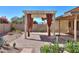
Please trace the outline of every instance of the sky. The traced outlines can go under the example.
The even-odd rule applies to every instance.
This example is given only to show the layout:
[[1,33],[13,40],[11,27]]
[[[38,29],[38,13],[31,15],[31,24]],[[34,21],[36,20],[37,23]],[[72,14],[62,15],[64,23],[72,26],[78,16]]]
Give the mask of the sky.
[[[60,16],[64,14],[64,12],[68,11],[78,6],[0,6],[0,16],[6,16],[8,19],[9,21],[12,17],[16,16],[20,17],[23,16],[24,13],[22,12],[25,10],[55,10],[56,12],[56,16]],[[40,21],[42,20],[38,21],[38,22],[42,22]],[[39,17],[38,19],[40,19]]]

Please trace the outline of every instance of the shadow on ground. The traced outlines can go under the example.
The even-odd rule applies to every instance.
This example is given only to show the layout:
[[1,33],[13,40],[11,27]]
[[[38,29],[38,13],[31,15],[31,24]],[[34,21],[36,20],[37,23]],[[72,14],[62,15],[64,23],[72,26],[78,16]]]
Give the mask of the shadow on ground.
[[[52,36],[40,35],[41,41],[50,42],[55,43],[56,41],[56,37],[54,36]],[[74,38],[70,36],[61,35],[63,36],[59,36],[59,40],[57,41],[61,44],[62,44],[66,43],[68,40],[72,40]]]
[[[50,42],[55,43],[56,41],[56,36],[52,36],[42,35],[38,35],[40,36],[40,40],[34,39],[32,38],[27,40],[33,40],[37,41]],[[61,35],[60,37],[59,35],[59,40],[57,41],[61,44],[64,44],[65,43],[69,40],[73,40],[73,36],[71,35]]]

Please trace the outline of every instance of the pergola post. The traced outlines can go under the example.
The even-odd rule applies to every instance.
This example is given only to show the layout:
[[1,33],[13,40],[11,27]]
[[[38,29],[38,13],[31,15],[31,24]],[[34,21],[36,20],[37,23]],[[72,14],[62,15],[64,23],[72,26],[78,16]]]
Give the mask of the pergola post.
[[48,36],[51,36],[50,29],[49,25],[48,28]]
[[59,37],[60,35],[60,18],[59,20]]
[[54,12],[53,19],[53,34],[55,37],[55,25],[56,27],[55,22],[55,14]]
[[51,34],[50,31],[51,33],[50,26],[51,28],[52,18],[53,14],[46,14],[47,18],[47,22],[48,28],[48,36],[51,36]]
[[30,25],[30,30],[32,30],[33,24],[33,18],[31,18]]
[[24,26],[25,30],[25,40],[27,38],[26,33],[27,35],[27,15],[26,13],[24,17],[25,23],[25,28]]
[[74,40],[76,43],[77,37],[77,15],[75,15],[74,24]]
[[27,17],[28,21],[27,19],[28,31],[28,38],[30,36],[30,32],[31,26],[31,21],[32,17],[31,19],[31,14],[27,14]]

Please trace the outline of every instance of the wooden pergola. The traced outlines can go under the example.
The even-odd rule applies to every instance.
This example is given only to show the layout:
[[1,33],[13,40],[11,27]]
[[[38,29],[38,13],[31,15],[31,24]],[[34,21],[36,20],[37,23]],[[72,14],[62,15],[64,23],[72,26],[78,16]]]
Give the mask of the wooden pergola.
[[60,36],[60,20],[67,20],[75,22],[74,23],[74,41],[77,41],[77,21],[79,18],[79,14],[73,13],[71,15],[63,16],[56,18],[58,19],[55,19],[59,21],[59,34]]
[[[52,19],[55,24],[55,11],[50,10],[52,11],[42,10],[30,10],[32,11],[28,10],[26,10],[24,11],[25,17],[25,38],[27,38],[27,34],[26,36],[27,33],[29,38],[30,34],[30,30],[32,29],[33,25],[33,18],[36,17],[41,17],[43,19],[47,19],[47,24],[48,36],[52,35],[51,34],[50,31],[51,33],[50,26],[51,28]],[[53,25],[54,25],[54,24],[53,23]],[[55,28],[54,27],[54,29],[55,29]]]

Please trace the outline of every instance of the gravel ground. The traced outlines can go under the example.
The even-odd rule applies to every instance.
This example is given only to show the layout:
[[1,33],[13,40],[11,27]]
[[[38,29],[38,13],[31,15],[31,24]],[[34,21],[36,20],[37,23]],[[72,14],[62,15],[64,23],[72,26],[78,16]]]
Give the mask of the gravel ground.
[[20,33],[12,32],[8,33],[7,35],[3,36],[3,39],[8,43],[9,43],[14,40],[19,38],[21,35]]
[[[1,36],[6,42],[6,43],[10,44],[9,43],[19,38],[22,34],[14,32],[10,32],[5,35],[1,35]],[[13,48],[11,45],[8,50],[3,48],[0,49],[0,53],[17,53],[21,52],[22,48],[18,50]],[[8,47],[7,46],[7,48],[8,48]]]
[[[56,37],[52,35],[53,36],[48,37],[47,34],[48,33],[37,33],[33,32],[35,33],[32,32],[30,37],[27,37],[27,39],[24,38],[24,32],[22,36],[22,34],[15,33],[12,35],[7,35],[2,37],[9,43],[12,48],[14,42],[15,44],[16,42],[16,47],[23,49],[19,51],[20,52],[23,52],[21,53],[25,52],[30,53],[28,52],[33,53],[40,53],[40,47],[44,45],[45,44],[50,44],[52,41],[53,43],[56,42]],[[73,38],[73,37],[68,35],[62,34],[59,38],[58,42],[61,44],[63,44],[68,40],[72,40]],[[14,53],[16,52],[17,54],[18,52],[17,50],[10,48],[12,49],[7,52],[9,53],[13,52],[11,53],[15,52]]]
[[[31,36],[29,37],[27,37],[27,39],[24,38],[24,34],[19,38],[18,39],[11,42],[10,45],[12,46],[14,42],[16,42],[16,46],[20,48],[31,48],[34,50],[32,52],[36,53],[40,53],[40,47],[44,45],[45,44],[50,44],[52,41],[53,43],[57,41],[56,40],[55,36],[52,36],[48,37],[46,33],[43,33],[43,36],[40,32],[39,34],[35,33],[31,33]],[[59,41],[59,42],[61,45],[62,47],[63,45],[68,39],[72,39],[72,37],[65,35],[61,35]],[[45,34],[45,35],[44,36],[44,34]],[[26,50],[27,50],[28,49],[26,49]],[[24,49],[24,51],[25,51],[25,50]]]

